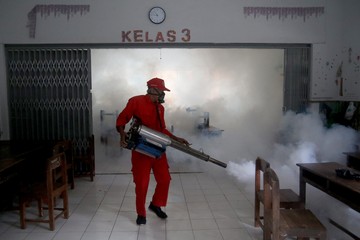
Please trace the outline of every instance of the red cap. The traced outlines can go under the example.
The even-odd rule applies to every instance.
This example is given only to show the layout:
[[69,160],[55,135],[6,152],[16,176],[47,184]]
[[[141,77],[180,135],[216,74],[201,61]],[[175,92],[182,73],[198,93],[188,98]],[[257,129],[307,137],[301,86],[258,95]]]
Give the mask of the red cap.
[[162,91],[171,91],[165,87],[165,84],[163,79],[157,78],[153,78],[151,79],[147,82],[147,86],[150,88],[156,88]]

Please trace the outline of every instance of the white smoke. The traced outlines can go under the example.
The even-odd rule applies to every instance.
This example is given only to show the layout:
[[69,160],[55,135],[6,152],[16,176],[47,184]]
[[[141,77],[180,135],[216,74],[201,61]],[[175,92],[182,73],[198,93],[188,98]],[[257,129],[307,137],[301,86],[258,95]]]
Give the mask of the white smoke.
[[292,112],[287,112],[279,123],[278,129],[274,141],[267,143],[273,146],[262,154],[256,153],[250,161],[254,162],[257,156],[263,157],[269,161],[273,168],[280,168],[286,166],[295,174],[297,170],[296,163],[322,162],[329,161],[333,161],[345,164],[346,157],[343,152],[355,151],[355,145],[358,140],[358,135],[356,131],[350,128],[339,125],[335,125],[329,129],[325,127],[318,113],[295,114]]
[[[166,85],[172,92],[166,92],[165,104],[167,128],[173,127],[175,133],[181,136],[189,137],[195,148],[211,149],[218,152],[225,159],[238,159],[243,153],[246,157],[263,149],[252,149],[249,145],[255,146],[256,143],[270,142],[273,134],[271,129],[281,119],[283,75],[283,50],[277,49],[150,49],[99,49],[92,51],[93,109],[93,120],[94,132],[96,136],[100,135],[104,128],[104,122],[100,122],[100,110],[104,110],[107,114],[121,111],[130,96],[146,93],[146,81],[155,76],[165,79]],[[222,138],[211,140],[209,146],[203,145],[210,140],[201,138],[194,132],[204,112],[210,112],[210,125],[224,130]],[[236,143],[242,144],[241,155],[233,149],[238,149]],[[114,120],[110,119],[113,124],[107,124],[109,129],[114,129]],[[195,108],[195,112],[187,112],[186,108]],[[212,140],[218,148],[212,147]]]
[[[329,162],[338,162],[346,166],[346,158],[344,152],[354,151],[359,139],[358,133],[354,130],[340,125],[335,125],[329,129],[324,126],[318,113],[295,114],[291,112],[287,112],[280,122],[277,141],[273,142],[273,146],[272,150],[262,155],[258,154],[247,160],[243,159],[239,161],[229,162],[227,171],[229,175],[233,176],[240,182],[245,185],[245,189],[252,192],[254,188],[255,166],[255,160],[258,155],[270,162],[271,166],[278,174],[282,188],[290,188],[297,192],[299,188],[299,171],[296,163]],[[306,202],[307,207],[312,209],[321,219],[322,223],[326,225],[329,239],[346,239],[341,231],[329,224],[329,218],[334,219],[356,235],[360,234],[357,224],[360,218],[356,212],[345,205],[340,203],[324,193],[309,186]]]
[[[290,112],[282,114],[283,92],[283,50],[275,49],[138,49],[104,50],[92,50],[94,134],[99,135],[103,123],[99,122],[100,109],[110,112],[121,111],[130,96],[146,93],[146,81],[153,77],[160,77],[166,80],[166,85],[172,92],[166,92],[165,104],[167,128],[173,130],[175,134],[188,140],[194,149],[200,150],[218,160],[228,163],[227,169],[223,169],[210,163],[206,163],[173,149],[167,151],[172,171],[207,171],[212,174],[227,174],[237,180],[245,191],[253,191],[254,187],[255,160],[258,155],[268,161],[278,174],[282,186],[298,190],[298,168],[295,163],[335,161],[345,164],[345,156],[343,152],[354,150],[354,145],[358,139],[355,131],[340,125],[336,125],[329,129],[324,126],[321,116],[317,113],[297,114]],[[209,112],[211,126],[224,130],[221,135],[212,137],[202,135],[196,127],[203,119],[204,112]],[[339,213],[357,222],[353,213],[346,208]],[[314,191],[314,198],[308,197],[310,204],[314,204],[311,199],[320,199],[318,191]],[[330,215],[330,210],[322,206],[317,209],[322,209]],[[114,118],[108,127],[114,130]],[[328,196],[322,196],[326,202],[332,202]],[[183,163],[180,168],[176,170],[176,163]],[[112,161],[112,170],[117,169]],[[117,162],[120,156],[116,156]]]

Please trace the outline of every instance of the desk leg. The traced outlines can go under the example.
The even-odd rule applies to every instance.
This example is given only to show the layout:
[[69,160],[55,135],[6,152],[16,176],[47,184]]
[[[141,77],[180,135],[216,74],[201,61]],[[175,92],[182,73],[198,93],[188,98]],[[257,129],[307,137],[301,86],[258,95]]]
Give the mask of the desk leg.
[[305,204],[304,205],[305,207],[306,193],[306,183],[303,177],[303,170],[304,169],[300,168],[299,181],[299,192],[301,201]]

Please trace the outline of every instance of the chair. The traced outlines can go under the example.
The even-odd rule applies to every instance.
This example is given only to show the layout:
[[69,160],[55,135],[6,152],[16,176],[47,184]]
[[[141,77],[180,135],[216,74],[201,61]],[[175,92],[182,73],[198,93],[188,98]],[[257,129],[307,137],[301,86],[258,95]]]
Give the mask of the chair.
[[278,176],[272,168],[267,168],[264,175],[264,217],[263,240],[277,240],[292,237],[297,237],[297,239],[301,239],[314,238],[320,240],[326,240],[326,229],[323,225],[311,211],[305,208],[299,209],[280,209],[280,193]]
[[93,181],[94,180],[95,172],[95,150],[94,135],[91,135],[91,136],[87,138],[87,147],[84,152],[78,152],[74,158],[74,162],[77,166],[76,170],[76,174],[79,175],[88,175],[90,176],[90,180]]
[[[52,232],[55,228],[55,219],[63,215],[66,220],[69,216],[68,199],[67,168],[66,170],[66,157],[64,153],[60,153],[52,156],[46,160],[46,175],[44,181],[36,182],[28,185],[20,190],[19,200],[20,220],[21,229],[26,229],[26,222],[40,222],[49,223],[50,229]],[[31,202],[36,200],[38,203],[38,210],[39,218],[31,219],[26,218],[26,208]],[[62,198],[63,203],[62,207],[55,207],[55,201],[58,196]],[[48,209],[48,217],[43,218],[43,209]],[[43,202],[46,202],[47,208],[43,207]],[[58,172],[60,173],[59,177],[56,177]],[[55,210],[60,211],[55,214]]]
[[72,141],[70,140],[64,140],[55,144],[53,148],[53,153],[56,154],[63,152],[65,153],[66,159],[67,172],[68,180],[68,184],[70,184],[71,189],[74,189],[75,185],[74,174],[74,163],[73,152]]
[[[263,230],[263,217],[260,213],[261,205],[259,204],[264,204],[264,192],[262,188],[263,184],[261,183],[261,179],[263,179],[264,172],[270,167],[270,163],[259,157],[256,159],[255,176],[255,203],[254,224],[256,228],[260,226]],[[301,200],[299,196],[293,190],[289,189],[279,189],[280,201],[280,208],[291,209],[304,208],[304,204]]]

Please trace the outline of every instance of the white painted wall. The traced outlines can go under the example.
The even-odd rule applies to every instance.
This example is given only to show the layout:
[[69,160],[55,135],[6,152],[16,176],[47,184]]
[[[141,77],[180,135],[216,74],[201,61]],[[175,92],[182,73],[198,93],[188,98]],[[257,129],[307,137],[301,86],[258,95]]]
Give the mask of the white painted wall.
[[[311,99],[314,101],[329,100],[352,101],[360,101],[360,32],[356,26],[360,19],[360,1],[345,1],[331,0],[327,2],[326,30],[325,43],[313,44],[312,70]],[[342,95],[340,94],[341,82],[342,77]],[[341,66],[341,74],[337,74]]]
[[[168,1],[152,0],[145,1],[139,0],[66,0],[60,1],[16,0],[0,0],[0,111],[2,119],[0,128],[4,133],[1,138],[8,137],[8,115],[6,85],[6,69],[4,44],[54,44],[58,43],[101,44],[130,44],[127,40],[122,37],[122,32],[130,32],[131,44],[137,39],[138,43],[145,43],[150,46],[159,47],[158,42],[172,44],[173,38],[167,39],[168,30],[176,38],[175,42],[186,48],[186,44],[240,43],[306,43],[313,44],[311,93],[310,97],[312,101],[333,100],[360,100],[359,74],[360,34],[356,26],[360,19],[360,0],[265,0],[184,0],[180,1],[172,0]],[[313,15],[307,18],[295,17],[290,16],[281,18],[274,16],[268,18],[263,14],[245,16],[243,7],[285,7],[289,8],[302,7],[324,7],[324,13],[317,16]],[[74,13],[69,15],[59,14],[55,16],[53,11],[48,15],[41,16],[40,11],[36,15],[36,27],[30,22],[36,32],[32,38],[29,34],[29,14],[34,13],[36,5],[84,5],[89,7],[87,11]],[[164,23],[157,25],[150,23],[147,16],[149,9],[157,4],[167,11],[167,17]],[[339,96],[339,81],[336,76],[336,70],[343,61],[342,73],[343,83],[343,95]],[[159,34],[164,37],[164,41],[155,41]],[[349,61],[349,51],[351,47],[351,61]],[[137,31],[137,37],[133,37],[134,31]],[[187,39],[185,43],[181,38]],[[190,38],[185,34],[190,34]]]
[[[301,17],[281,19],[274,17],[268,19],[264,16],[256,18],[252,16],[246,17],[244,13],[244,7],[300,7],[309,7],[324,6],[325,0],[302,0],[300,5],[298,0],[272,0],[270,4],[267,0],[256,1],[246,0],[200,0],[164,1],[152,0],[148,1],[136,0],[117,0],[41,1],[32,0],[22,1],[0,0],[2,42],[11,43],[121,43],[121,31],[140,30],[154,36],[158,32],[166,33],[169,29],[179,32],[185,28],[191,30],[191,43],[211,43],[282,42],[307,42],[324,42],[325,30],[325,15],[309,17],[305,21]],[[59,5],[63,4],[74,5],[88,5],[90,10],[83,14],[77,13],[69,16],[60,14],[55,17],[53,13],[42,17],[40,13],[37,14],[35,38],[29,38],[29,28],[27,27],[29,15],[36,5],[48,5],[52,4]],[[163,7],[167,13],[166,21],[159,25],[152,24],[148,19],[148,10],[155,5]],[[178,37],[177,42],[181,42]]]

